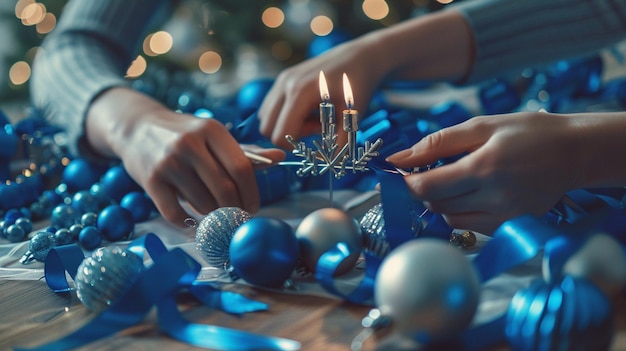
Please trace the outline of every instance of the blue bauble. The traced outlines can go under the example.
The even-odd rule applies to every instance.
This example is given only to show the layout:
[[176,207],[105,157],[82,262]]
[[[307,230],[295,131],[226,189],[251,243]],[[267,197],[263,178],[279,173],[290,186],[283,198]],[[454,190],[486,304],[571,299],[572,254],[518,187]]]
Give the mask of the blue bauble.
[[85,258],[78,268],[75,280],[77,296],[84,305],[93,312],[101,312],[116,301],[134,282],[139,276],[144,268],[142,259],[137,255],[129,251],[124,250],[118,247],[107,247],[96,250],[91,256]]
[[29,233],[33,230],[33,225],[31,220],[25,217],[20,217],[15,221],[15,225],[17,225],[21,227],[27,235]]
[[51,225],[60,228],[68,228],[76,222],[78,214],[74,208],[70,205],[65,204],[61,204],[56,206],[52,211],[50,218]]
[[346,41],[350,40],[350,36],[344,32],[335,30],[328,35],[324,36],[317,36],[313,39],[309,45],[308,52],[308,57],[315,57],[320,55],[332,48]]
[[240,111],[242,116],[246,116],[257,110],[260,106],[266,94],[269,90],[274,82],[273,79],[259,79],[248,82],[241,87],[236,96],[236,103],[237,107]]
[[81,158],[73,160],[63,169],[62,180],[71,192],[76,192],[82,190],[88,190],[93,183],[97,182],[107,169],[101,165],[93,163]]
[[278,219],[261,217],[255,217],[244,223],[236,230],[229,247],[229,258],[235,274],[254,285],[275,288],[279,287],[289,278],[296,266],[298,258],[298,243],[291,227],[286,223]]
[[87,190],[81,190],[76,192],[72,198],[72,207],[79,213],[98,212],[100,208],[100,203],[96,197]]
[[118,203],[120,202],[123,196],[133,191],[138,191],[142,189],[130,176],[126,171],[122,165],[118,165],[111,168],[105,173],[100,182],[101,186],[108,197]]
[[61,246],[70,244],[74,241],[73,240],[72,234],[69,229],[65,228],[61,228],[54,233],[55,239],[55,246]]
[[15,243],[23,240],[27,233],[25,232],[23,228],[18,225],[14,224],[8,226],[5,231],[6,238],[11,242]]
[[546,283],[542,281],[537,281],[527,288],[517,292],[511,301],[508,311],[505,332],[512,349],[518,351],[556,350],[569,351],[577,350],[584,351],[609,350],[614,331],[613,324],[614,320],[610,301],[600,289],[585,279],[574,278],[567,275],[563,280],[553,283]]
[[48,231],[38,231],[31,239],[29,245],[29,251],[34,259],[40,262],[44,262],[47,256],[50,249],[55,246],[55,239],[54,234]]
[[80,219],[80,223],[84,226],[96,226],[97,222],[98,214],[97,214],[93,212],[90,212],[83,214]]
[[102,242],[102,236],[100,232],[96,227],[92,226],[84,226],[80,231],[78,235],[78,240],[80,244],[84,249],[89,250],[93,250],[99,247]]
[[101,211],[97,219],[97,227],[104,238],[110,241],[118,241],[131,234],[134,228],[134,223],[132,213],[128,210],[118,205],[110,205]]
[[121,200],[120,205],[128,210],[132,213],[133,219],[136,223],[141,222],[148,220],[153,212],[156,211],[156,207],[150,198],[143,192],[138,191],[134,191],[125,195]]

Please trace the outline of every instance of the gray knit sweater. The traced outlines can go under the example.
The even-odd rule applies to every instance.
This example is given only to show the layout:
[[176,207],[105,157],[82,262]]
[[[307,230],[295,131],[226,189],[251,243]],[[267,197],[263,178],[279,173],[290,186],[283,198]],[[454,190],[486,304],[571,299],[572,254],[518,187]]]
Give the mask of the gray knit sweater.
[[[46,117],[66,128],[73,145],[81,152],[88,152],[84,136],[83,119],[91,101],[108,88],[130,84],[123,76],[130,63],[136,56],[150,24],[162,20],[171,2],[166,0],[71,0],[66,6],[56,29],[45,40],[42,53],[36,58],[31,85],[33,105],[45,112]],[[449,8],[455,8],[464,13],[474,33],[475,45],[475,60],[467,82],[475,82],[511,70],[598,51],[626,37],[626,0],[467,0]]]

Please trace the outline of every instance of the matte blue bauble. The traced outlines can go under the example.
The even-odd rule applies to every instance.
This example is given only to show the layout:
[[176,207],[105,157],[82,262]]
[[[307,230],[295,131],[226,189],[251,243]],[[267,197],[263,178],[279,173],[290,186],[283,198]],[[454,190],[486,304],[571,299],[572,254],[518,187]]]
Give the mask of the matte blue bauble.
[[96,227],[92,226],[84,226],[80,231],[78,236],[78,240],[80,244],[84,249],[89,250],[93,250],[97,248],[101,245],[102,241],[102,236],[100,232]]
[[260,106],[266,94],[271,87],[274,81],[273,79],[259,79],[248,82],[241,87],[236,96],[236,104],[242,115],[246,116],[257,110]]
[[64,169],[62,176],[62,182],[66,184],[70,192],[76,192],[82,190],[88,190],[91,186],[93,184],[99,180],[106,170],[104,166],[90,162],[81,158],[72,160]]
[[123,196],[133,191],[140,191],[141,189],[139,185],[131,178],[122,165],[118,165],[109,169],[103,176],[100,183],[106,195],[111,199],[118,203],[120,202]]
[[76,222],[78,214],[76,210],[70,205],[65,204],[61,204],[56,206],[52,211],[50,218],[51,225],[58,228],[68,228]]
[[236,231],[230,243],[230,261],[235,274],[254,285],[273,288],[278,288],[289,278],[296,266],[298,259],[298,243],[291,227],[285,222],[275,218],[255,217],[241,225]]
[[97,219],[97,227],[104,238],[110,241],[117,241],[126,237],[131,234],[134,228],[134,223],[132,213],[126,209],[118,205],[110,205],[101,211]]
[[135,191],[125,195],[122,199],[119,205],[129,210],[132,214],[133,218],[136,223],[141,222],[148,220],[153,212],[156,211],[156,207],[150,198],[142,191]]
[[557,283],[546,283],[542,281],[537,281],[528,288],[518,291],[512,299],[507,312],[507,318],[505,332],[512,349],[516,351],[536,351],[540,350],[559,351],[571,351],[575,350],[588,351],[609,350],[613,334],[613,316],[611,303],[603,292],[587,280],[567,276]]
[[97,250],[90,256],[84,259],[78,268],[75,281],[77,296],[84,305],[93,312],[101,312],[114,302],[119,297],[130,287],[144,269],[143,262],[141,258],[133,253],[122,249],[118,247],[106,247]]

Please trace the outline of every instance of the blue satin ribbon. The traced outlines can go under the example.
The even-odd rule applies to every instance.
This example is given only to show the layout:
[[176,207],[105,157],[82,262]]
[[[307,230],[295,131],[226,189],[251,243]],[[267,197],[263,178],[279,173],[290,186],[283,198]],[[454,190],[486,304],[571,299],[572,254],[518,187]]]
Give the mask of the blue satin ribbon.
[[[29,349],[16,348],[16,350],[62,350],[76,348],[102,338],[107,337],[132,326],[143,320],[152,307],[156,305],[158,312],[158,325],[172,337],[192,345],[219,350],[298,350],[301,344],[293,340],[271,337],[235,330],[207,325],[190,323],[181,316],[177,308],[176,297],[182,289],[187,288],[196,296],[201,295],[203,302],[219,301],[219,305],[230,300],[234,293],[227,294],[225,299],[216,299],[215,288],[207,289],[210,285],[197,284],[195,280],[201,268],[200,264],[178,247],[169,251],[156,235],[150,233],[133,241],[127,248],[141,257],[147,252],[153,260],[154,264],[140,274],[136,281],[107,309],[76,331],[62,338],[41,346]],[[78,250],[63,247],[52,249],[49,255],[50,265],[47,271],[51,276],[45,280],[56,291],[68,291],[69,287],[64,276],[66,271],[74,278],[78,264]],[[255,303],[244,309],[252,310],[265,309],[265,304]],[[248,303],[246,298],[237,298],[238,303]],[[238,314],[243,310],[235,308]],[[63,253],[69,253],[67,257]]]

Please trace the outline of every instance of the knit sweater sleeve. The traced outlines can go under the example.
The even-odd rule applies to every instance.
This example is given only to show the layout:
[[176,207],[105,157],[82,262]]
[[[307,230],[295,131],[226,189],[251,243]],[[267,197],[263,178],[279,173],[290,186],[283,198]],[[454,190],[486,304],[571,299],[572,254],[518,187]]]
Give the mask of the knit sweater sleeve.
[[473,32],[475,47],[473,65],[465,83],[471,83],[515,69],[542,65],[561,59],[579,57],[596,52],[626,38],[626,0],[469,0],[454,6],[464,14]]
[[68,135],[72,151],[79,153],[90,153],[84,135],[84,117],[93,99],[109,88],[129,84],[123,75],[136,55],[138,47],[149,25],[163,7],[166,1],[156,0],[102,0],[98,1],[86,0],[71,0],[65,7],[55,30],[45,40],[35,61],[31,83],[31,98],[33,106],[49,121],[64,128]]

